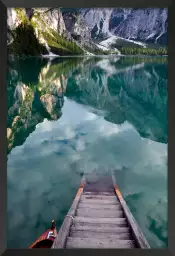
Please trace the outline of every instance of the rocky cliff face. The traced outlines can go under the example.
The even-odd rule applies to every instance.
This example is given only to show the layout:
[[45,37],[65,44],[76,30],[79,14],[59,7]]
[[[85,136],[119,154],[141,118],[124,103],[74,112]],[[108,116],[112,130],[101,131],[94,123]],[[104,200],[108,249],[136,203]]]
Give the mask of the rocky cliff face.
[[111,16],[113,9],[109,8],[90,8],[86,9],[81,9],[81,15],[83,18],[85,23],[89,28],[91,31],[91,35],[92,39],[99,40],[106,38],[109,36],[109,24]]
[[91,31],[89,27],[85,24],[84,20],[81,15],[77,10],[74,11],[64,10],[62,13],[65,26],[70,36],[79,43],[82,47],[86,45],[89,46],[92,44],[93,44],[93,42],[91,38]]
[[51,55],[55,54],[60,55],[83,54],[83,50],[79,46],[75,40],[71,37],[69,32],[66,29],[62,14],[59,8],[14,8],[8,10],[8,42],[9,47],[8,48],[9,52],[18,55],[24,54],[25,55]]
[[[141,9],[129,8],[83,8],[76,10],[84,24],[88,27],[92,39],[98,41],[103,40],[109,36],[114,35],[122,37],[128,39],[132,39],[144,42],[150,42],[154,43],[167,44],[167,25],[168,10],[165,8],[145,8]],[[69,15],[71,12],[75,12],[75,10],[69,9]],[[71,21],[70,19],[69,26],[71,26],[71,31],[73,30],[73,26],[70,25]],[[66,12],[66,10],[63,11]],[[66,18],[67,21],[67,15]]]
[[[12,43],[13,39],[17,41],[13,32],[17,31],[18,37],[21,32],[21,27],[24,23],[31,26],[34,32],[31,32],[31,28],[22,27],[22,34],[24,34],[24,38],[30,36],[26,34],[30,31],[30,34],[34,33],[38,41],[44,46],[39,53],[55,53],[59,55],[72,54],[87,54],[88,52],[97,53],[96,50],[103,52],[110,49],[108,46],[104,48],[104,44],[100,45],[102,41],[117,37],[129,40],[139,41],[143,43],[150,43],[163,45],[167,45],[167,30],[168,26],[167,17],[167,9],[155,8],[138,9],[130,8],[81,8],[77,9],[59,8],[28,8],[24,9],[16,8],[8,8],[8,18],[7,22],[8,26],[8,44]],[[16,49],[18,46],[14,45]]]
[[[147,8],[145,9],[132,9],[127,12],[123,10],[123,12],[121,16],[121,20],[119,20],[118,15],[118,11],[117,9],[113,11],[113,16],[112,21],[111,32],[116,35],[128,39],[132,39],[144,42],[158,43],[163,44],[167,44],[167,25],[168,27],[167,18],[167,9],[155,8]],[[116,20],[117,22],[115,26],[115,24]]]

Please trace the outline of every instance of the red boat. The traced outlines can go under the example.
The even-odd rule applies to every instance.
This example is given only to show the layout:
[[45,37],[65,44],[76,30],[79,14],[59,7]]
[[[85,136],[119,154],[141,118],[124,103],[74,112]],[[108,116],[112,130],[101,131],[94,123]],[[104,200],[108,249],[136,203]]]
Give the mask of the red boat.
[[55,222],[53,219],[52,222],[51,228],[50,228],[43,233],[32,245],[31,244],[29,248],[51,248],[56,236],[57,236],[57,232]]

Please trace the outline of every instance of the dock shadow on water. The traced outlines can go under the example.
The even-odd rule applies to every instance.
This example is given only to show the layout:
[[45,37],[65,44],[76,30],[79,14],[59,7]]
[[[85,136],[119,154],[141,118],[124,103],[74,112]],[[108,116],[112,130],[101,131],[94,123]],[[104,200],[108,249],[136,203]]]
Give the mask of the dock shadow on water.
[[[90,185],[95,187],[100,175],[107,176],[108,170],[114,170],[118,185],[130,209],[150,244],[152,248],[167,247],[167,59],[163,57],[155,57],[139,58],[107,56],[105,57],[68,58],[58,58],[51,61],[39,58],[9,59],[8,64],[7,90],[8,98],[7,132],[8,144],[8,248],[27,248],[50,224],[51,220],[55,219],[58,230],[76,193],[83,174],[88,175],[92,172]],[[18,236],[15,235],[18,229]]]

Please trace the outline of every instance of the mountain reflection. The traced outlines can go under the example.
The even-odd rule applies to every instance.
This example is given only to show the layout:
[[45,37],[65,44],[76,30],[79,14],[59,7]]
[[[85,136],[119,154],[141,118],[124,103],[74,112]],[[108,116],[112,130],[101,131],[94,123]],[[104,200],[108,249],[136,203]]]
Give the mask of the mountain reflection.
[[68,80],[66,95],[78,102],[93,107],[96,113],[103,111],[104,118],[112,123],[121,124],[125,121],[130,122],[142,136],[158,142],[167,143],[167,63],[161,59],[156,64],[156,59],[137,59],[125,58],[118,59],[102,59],[92,66],[87,65],[82,68],[77,69],[74,73]]
[[27,137],[34,131],[37,124],[43,122],[44,118],[51,120],[58,120],[62,114],[61,109],[64,103],[64,94],[66,90],[67,80],[66,76],[71,69],[72,65],[72,61],[69,60],[65,61],[61,60],[54,62],[49,61],[45,59],[36,58],[26,59],[12,60],[9,62],[8,77],[8,89],[7,87],[8,99],[7,134],[8,140],[8,154],[13,147],[23,144]]
[[38,58],[16,59],[10,59],[8,65],[8,84],[7,88],[8,100],[7,130],[8,144],[8,154],[13,147],[23,144],[27,137],[34,131],[37,124],[42,122],[46,118],[51,121],[58,120],[62,114],[62,109],[64,102],[64,95],[79,103],[86,105],[91,111],[103,116],[108,121],[117,124],[121,124],[126,121],[130,122],[142,136],[160,142],[167,143],[167,63],[165,58],[141,58],[107,57],[103,58],[95,57],[85,58],[59,58],[51,61],[46,59]]

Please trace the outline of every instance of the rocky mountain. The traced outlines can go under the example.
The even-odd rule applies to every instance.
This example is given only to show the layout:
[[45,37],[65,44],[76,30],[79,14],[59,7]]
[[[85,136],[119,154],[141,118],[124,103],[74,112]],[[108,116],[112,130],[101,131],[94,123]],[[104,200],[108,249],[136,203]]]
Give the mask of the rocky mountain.
[[[7,22],[8,26],[8,38],[7,42],[10,53],[21,53],[29,55],[35,55],[39,54],[45,55],[49,54],[66,55],[79,54],[77,55],[88,54],[99,54],[120,53],[120,47],[149,47],[149,44],[160,46],[167,46],[167,33],[168,23],[167,18],[168,14],[166,8],[149,8],[143,9],[127,8],[81,8],[77,9],[67,8],[8,8],[8,18]],[[28,38],[31,38],[32,44],[28,44]],[[32,47],[37,51],[32,52]]]
[[[81,9],[64,9],[63,13],[76,13],[81,19],[87,27],[92,39],[98,41],[103,40],[113,35],[121,37],[126,39],[130,39],[139,41],[144,42],[150,42],[154,43],[167,44],[167,28],[168,24],[167,20],[168,16],[168,10],[165,8],[146,8],[142,9],[130,8],[83,8]],[[71,31],[73,30],[73,22],[72,24]],[[67,27],[68,31],[70,29]]]
[[48,8],[14,8],[12,9],[8,9],[8,18],[7,22],[8,28],[8,36],[7,40],[8,48],[10,54],[21,55],[69,55],[78,54],[80,55],[84,53],[84,51],[70,35],[70,33],[66,30],[62,15],[60,9]]
[[[155,8],[156,9],[149,8],[145,9],[133,9],[127,12],[124,8],[123,13],[122,20],[117,24],[119,25],[113,25],[110,27],[111,31],[113,34],[127,39],[131,39],[140,41],[145,42],[157,43],[166,45],[167,43],[167,29],[168,25],[167,16],[167,9]],[[112,19],[111,20],[112,24],[116,24],[116,17],[118,22],[118,11],[114,10]]]

